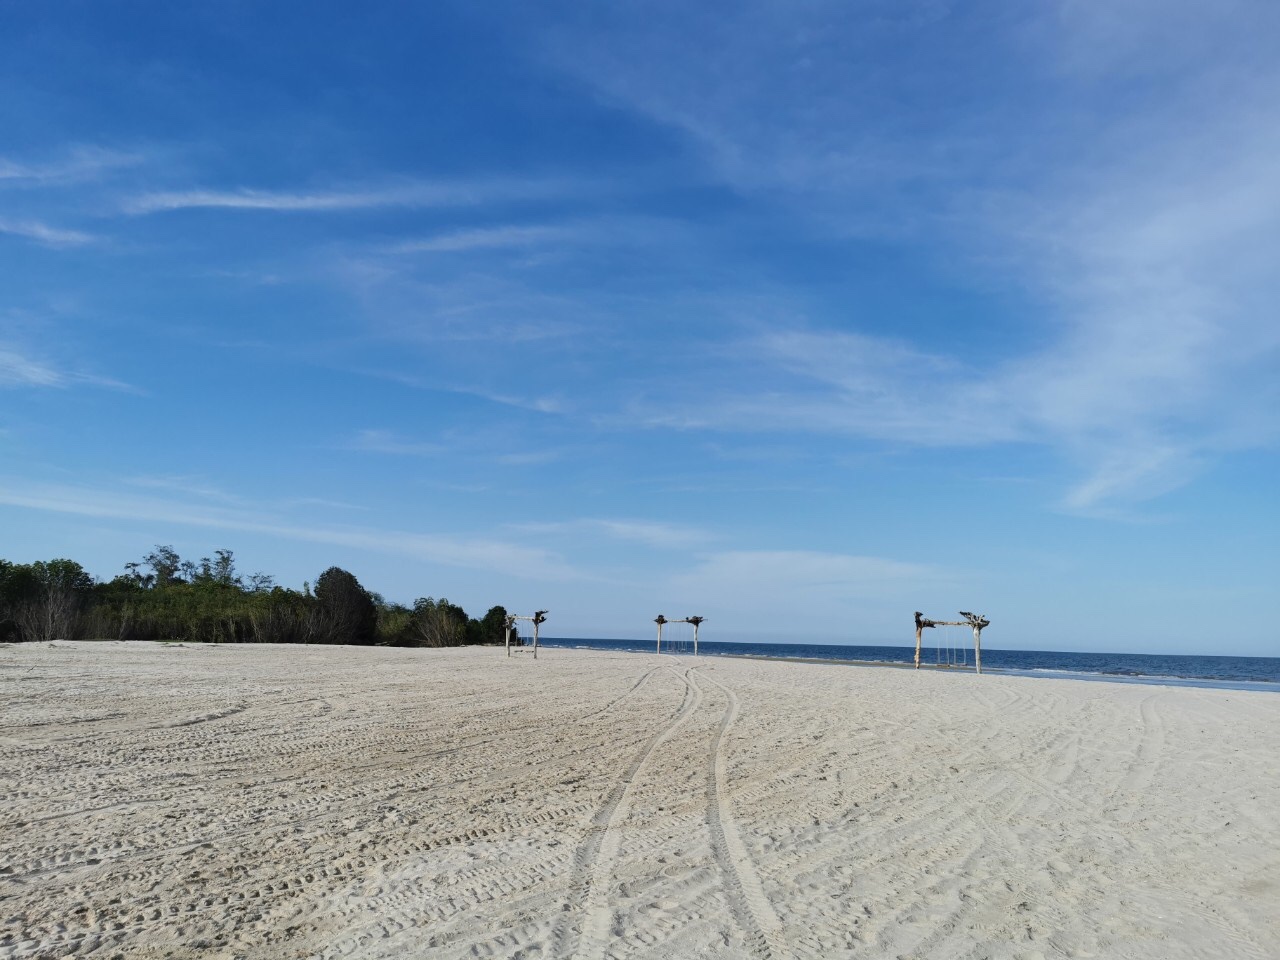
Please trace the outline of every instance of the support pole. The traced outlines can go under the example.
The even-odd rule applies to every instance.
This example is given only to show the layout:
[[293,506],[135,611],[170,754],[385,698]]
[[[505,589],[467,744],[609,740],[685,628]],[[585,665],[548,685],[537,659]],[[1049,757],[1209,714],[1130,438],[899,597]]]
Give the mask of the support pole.
[[533,649],[534,659],[538,659],[539,633],[540,624],[545,621],[547,612],[546,610],[538,610],[532,618],[534,631],[533,636]]
[[511,634],[513,623],[508,620],[505,625],[505,637],[506,655],[509,659],[511,655]]
[[692,616],[685,618],[685,622],[692,624],[694,627],[693,646],[695,658],[698,655],[698,643],[700,623],[706,618],[699,616]]
[[975,672],[981,675],[981,631],[991,622],[982,615],[961,610],[960,614],[973,629],[975,649]]
[[934,622],[923,617],[921,611],[915,611],[916,639],[914,661],[914,665],[916,670],[920,669],[922,640],[923,629],[927,628],[931,628],[935,626]]
[[654,620],[657,625],[657,643],[656,652],[659,656],[661,653],[661,645],[663,625],[667,622],[665,616],[661,614]]

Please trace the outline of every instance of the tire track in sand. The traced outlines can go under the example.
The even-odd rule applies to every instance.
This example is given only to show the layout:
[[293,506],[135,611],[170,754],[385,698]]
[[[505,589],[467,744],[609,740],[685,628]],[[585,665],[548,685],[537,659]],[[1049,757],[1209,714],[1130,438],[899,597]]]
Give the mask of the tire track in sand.
[[[568,900],[551,933],[551,956],[566,960],[579,954],[579,939],[584,952],[603,957],[608,945],[612,915],[607,903],[607,892],[619,846],[618,827],[629,811],[628,791],[656,749],[673,735],[694,712],[702,701],[702,691],[690,681],[691,668],[682,676],[677,674],[685,686],[681,705],[668,724],[645,743],[593,816],[586,836],[575,853]],[[574,900],[578,901],[582,921],[580,937],[572,924]]]
[[625,692],[601,708],[581,717],[578,722],[584,722],[606,713],[638,691],[662,666],[653,668],[644,674]]
[[1144,698],[1140,704],[1142,728],[1133,761],[1116,791],[1117,798],[1121,800],[1122,806],[1116,817],[1120,822],[1130,822],[1136,819],[1144,804],[1147,790],[1156,773],[1164,752],[1164,726],[1162,718],[1154,706],[1161,693],[1153,693]]
[[709,677],[703,677],[726,694],[728,701],[724,717],[714,739],[707,771],[708,793],[707,819],[715,858],[725,878],[725,890],[731,914],[746,936],[752,955],[763,960],[790,960],[791,955],[784,938],[782,925],[764,891],[741,836],[727,788],[728,760],[723,738],[740,713],[740,703],[735,693],[727,686]]

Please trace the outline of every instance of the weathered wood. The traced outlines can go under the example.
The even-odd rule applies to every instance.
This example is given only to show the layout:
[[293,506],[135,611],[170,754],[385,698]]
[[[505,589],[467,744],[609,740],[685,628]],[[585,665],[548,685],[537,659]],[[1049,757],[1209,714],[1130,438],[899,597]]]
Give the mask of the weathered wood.
[[960,611],[961,615],[973,629],[975,645],[975,673],[981,674],[981,630],[990,624],[988,620],[980,614]]
[[920,665],[922,634],[924,629],[942,626],[968,626],[973,628],[975,648],[975,672],[981,674],[981,631],[991,622],[980,614],[960,611],[960,615],[966,619],[959,621],[937,621],[924,618],[921,612],[915,611],[916,636],[915,659],[915,668],[919,669]]
[[924,629],[931,628],[935,626],[934,622],[923,617],[921,611],[915,611],[916,638],[914,664],[916,670],[920,668],[921,655],[922,635]]
[[694,655],[698,656],[698,644],[699,626],[706,618],[699,616],[669,620],[660,614],[654,621],[657,625],[657,654],[661,653],[662,632],[664,624],[671,623],[691,623],[694,627]]
[[686,617],[684,621],[693,624],[694,628],[694,636],[693,640],[694,652],[696,658],[698,655],[698,646],[699,630],[701,622],[706,618],[700,616]]
[[534,659],[537,659],[539,643],[539,627],[546,619],[547,610],[538,610],[531,616],[509,615],[507,619],[507,656],[511,655],[510,635],[516,621],[523,620],[531,621],[533,625],[533,644],[532,648]]

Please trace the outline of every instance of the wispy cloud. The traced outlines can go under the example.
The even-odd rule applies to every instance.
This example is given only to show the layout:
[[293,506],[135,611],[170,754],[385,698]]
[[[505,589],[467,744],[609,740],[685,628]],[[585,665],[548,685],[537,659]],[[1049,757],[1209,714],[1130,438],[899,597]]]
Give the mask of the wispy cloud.
[[0,345],[0,385],[13,386],[33,386],[56,387],[65,385],[65,376],[48,365],[33,359],[12,349]]
[[533,450],[529,451],[510,452],[499,455],[496,459],[498,463],[513,466],[533,466],[546,464],[554,462],[562,457],[560,451],[554,450]]
[[168,493],[193,497],[202,500],[237,506],[248,505],[244,499],[215,486],[201,477],[190,475],[138,475],[122,479],[126,485],[147,489],[158,490]]
[[[1088,511],[1157,497],[1193,477],[1198,467],[1229,452],[1280,440],[1280,324],[1274,319],[1280,284],[1267,252],[1280,246],[1280,125],[1272,105],[1280,92],[1280,68],[1271,54],[1280,14],[1192,4],[1128,4],[1097,11],[1077,5],[1030,13],[971,49],[955,44],[956,31],[974,28],[959,6],[910,5],[844,14],[824,2],[798,9],[761,2],[732,17],[658,17],[621,7],[609,29],[572,27],[548,39],[549,57],[614,102],[685,134],[717,177],[740,192],[780,200],[796,219],[822,230],[938,244],[948,260],[965,264],[979,288],[1009,292],[1027,308],[1010,346],[972,348],[938,324],[929,341],[895,337],[893,317],[790,319],[744,346],[757,352],[751,391],[711,384],[685,404],[641,402],[633,412],[654,426],[812,430],[928,445],[982,446],[1010,442],[1048,445],[1076,472],[1061,500],[1067,510]],[[995,96],[987,83],[1022,77],[1022,91]],[[917,57],[918,70],[878,58],[882,49]]]
[[32,509],[83,516],[170,524],[175,526],[237,530],[305,542],[330,544],[442,565],[505,574],[527,580],[544,581],[590,579],[551,551],[499,539],[408,532],[352,526],[301,525],[267,514],[219,507],[200,502],[139,496],[82,486],[31,484],[25,481],[0,478],[0,503]]
[[796,590],[839,591],[843,594],[862,597],[878,595],[887,587],[908,588],[939,576],[941,571],[926,565],[883,558],[816,551],[780,550],[722,551],[709,556],[694,569],[680,576],[690,586],[735,585],[746,594],[749,586],[767,587],[770,591],[792,596]]
[[32,220],[18,221],[0,218],[0,234],[6,234],[32,240],[47,246],[58,248],[65,247],[80,246],[94,242],[97,238],[90,234],[84,232],[53,227],[39,221]]
[[138,388],[114,379],[81,372],[67,371],[59,369],[45,361],[34,358],[14,346],[0,343],[0,386],[65,388],[77,385],[93,386],[133,393],[139,393]]
[[580,235],[580,231],[564,226],[508,226],[481,228],[449,232],[430,237],[402,242],[390,248],[397,253],[449,253],[518,248],[525,248],[572,239]]
[[627,519],[582,518],[574,520],[557,522],[534,522],[512,525],[512,529],[525,533],[540,535],[571,535],[598,534],[612,539],[638,543],[652,547],[666,549],[685,549],[712,541],[717,538],[708,531],[689,525],[657,521]]
[[[821,642],[882,641],[890,636],[906,634],[909,614],[921,596],[948,596],[965,580],[935,566],[881,557],[806,550],[732,550],[714,553],[652,586],[662,606],[673,605],[684,615],[694,612],[708,617],[713,629],[733,625],[745,633],[768,626],[773,638],[802,636],[814,643],[814,628],[821,628]],[[779,598],[785,598],[785,611],[780,608]]]
[[409,440],[400,437],[390,431],[381,429],[366,429],[359,432],[349,445],[350,449],[372,453],[424,457],[434,457],[449,453],[449,448],[442,444]]
[[23,186],[53,184],[93,180],[113,170],[135,166],[143,163],[143,157],[138,154],[91,146],[80,146],[71,149],[61,157],[37,161],[22,161],[0,156],[0,184]]
[[287,212],[336,212],[386,208],[444,208],[473,206],[501,201],[515,201],[556,195],[564,186],[556,181],[521,180],[457,181],[424,181],[416,180],[380,187],[341,188],[312,191],[193,189],[144,193],[126,200],[121,207],[125,213],[138,215],[186,209],[218,209]]

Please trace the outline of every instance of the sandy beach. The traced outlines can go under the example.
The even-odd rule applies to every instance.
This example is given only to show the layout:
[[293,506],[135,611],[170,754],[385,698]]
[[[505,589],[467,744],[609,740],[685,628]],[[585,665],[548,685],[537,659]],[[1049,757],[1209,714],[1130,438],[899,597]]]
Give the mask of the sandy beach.
[[1253,958],[1280,957],[1280,695],[845,666],[544,649],[538,660],[483,647],[453,650],[60,643],[0,648],[0,958],[542,957]]

